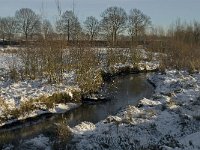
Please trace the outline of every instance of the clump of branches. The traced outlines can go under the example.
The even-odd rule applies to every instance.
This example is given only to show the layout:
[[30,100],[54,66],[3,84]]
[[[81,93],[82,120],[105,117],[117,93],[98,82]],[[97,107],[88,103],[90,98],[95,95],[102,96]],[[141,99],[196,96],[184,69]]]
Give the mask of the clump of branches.
[[103,80],[101,74],[101,70],[99,69],[100,63],[97,57],[96,53],[93,49],[86,47],[77,48],[79,49],[79,56],[76,58],[78,58],[76,62],[76,70],[77,80],[76,80],[79,86],[82,91],[83,95],[86,94],[90,94],[96,92],[101,86],[103,82]]

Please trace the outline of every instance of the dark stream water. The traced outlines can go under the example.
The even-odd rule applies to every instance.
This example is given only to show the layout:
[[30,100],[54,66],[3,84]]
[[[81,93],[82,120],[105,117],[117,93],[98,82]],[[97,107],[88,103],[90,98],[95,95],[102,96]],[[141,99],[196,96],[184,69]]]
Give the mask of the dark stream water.
[[92,104],[84,104],[79,107],[68,112],[62,115],[44,116],[37,119],[33,121],[25,121],[24,123],[17,126],[10,127],[7,129],[0,129],[0,149],[6,145],[11,144],[15,147],[19,147],[20,143],[24,140],[30,139],[35,137],[41,134],[50,138],[51,141],[57,139],[57,133],[56,124],[60,122],[64,119],[67,120],[69,126],[72,127],[84,121],[88,121],[93,123],[97,123],[97,122],[106,118],[107,116],[116,114],[120,109],[124,108],[128,105],[137,105],[138,101],[144,97],[148,98],[152,96],[154,89],[152,85],[147,81],[147,74],[130,74],[130,75],[115,77],[110,82],[105,85],[106,96],[110,98],[110,101]]

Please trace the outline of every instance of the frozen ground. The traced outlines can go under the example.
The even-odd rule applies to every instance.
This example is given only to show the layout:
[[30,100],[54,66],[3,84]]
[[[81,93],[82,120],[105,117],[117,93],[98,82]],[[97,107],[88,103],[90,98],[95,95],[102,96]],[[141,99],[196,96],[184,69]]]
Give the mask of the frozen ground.
[[154,149],[187,149],[185,150],[194,149],[200,149],[200,83],[200,74],[198,73],[191,75],[183,71],[167,71],[166,74],[156,74],[153,76],[149,77],[150,81],[156,85],[155,95],[150,99],[143,98],[137,108],[134,106],[129,106],[124,110],[120,111],[116,116],[110,116],[106,119],[96,124],[93,124],[88,122],[84,122],[71,129],[74,135],[73,144],[68,148],[83,149]]

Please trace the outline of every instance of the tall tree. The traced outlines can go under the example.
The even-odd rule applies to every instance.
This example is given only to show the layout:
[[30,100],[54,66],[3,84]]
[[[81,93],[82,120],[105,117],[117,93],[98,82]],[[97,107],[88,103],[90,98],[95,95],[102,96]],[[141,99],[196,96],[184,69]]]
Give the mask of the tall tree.
[[23,8],[21,9],[16,11],[15,16],[17,22],[17,26],[18,32],[23,34],[25,37],[26,41],[27,41],[29,36],[33,36],[33,34],[38,33],[39,33],[41,25],[40,18],[38,15],[36,15],[34,11],[28,8]]
[[145,29],[151,24],[150,17],[149,17],[139,10],[137,9],[132,9],[130,12],[128,19],[128,29],[130,36],[131,34],[132,43],[135,37],[136,41],[138,40],[138,36],[145,33]]
[[117,39],[118,34],[124,31],[126,26],[127,19],[127,15],[124,9],[119,7],[109,7],[103,12],[101,16],[102,16],[101,26],[103,31],[109,36],[111,37],[112,45],[113,46],[115,46]]
[[53,28],[51,22],[49,20],[45,19],[42,21],[42,28],[41,26],[42,34],[44,38],[45,39],[49,37],[50,37],[50,36],[53,32]]
[[0,38],[1,38],[3,42],[3,46],[4,44],[6,33],[5,29],[6,31],[5,26],[5,19],[4,18],[0,18]]
[[79,34],[81,31],[81,27],[80,22],[79,22],[77,17],[76,17],[72,11],[67,11],[63,13],[61,17],[57,22],[57,31],[61,33],[62,34],[67,35],[67,39],[68,41],[70,40],[74,40],[78,39]]
[[15,36],[14,35],[16,32],[16,21],[14,17],[6,17],[2,20],[4,20],[5,30],[6,37],[7,37],[10,42],[11,40],[11,38]]
[[99,22],[95,17],[91,16],[89,18],[88,16],[84,22],[85,29],[87,33],[88,34],[89,34],[90,39],[91,43],[97,36],[100,30],[100,27]]

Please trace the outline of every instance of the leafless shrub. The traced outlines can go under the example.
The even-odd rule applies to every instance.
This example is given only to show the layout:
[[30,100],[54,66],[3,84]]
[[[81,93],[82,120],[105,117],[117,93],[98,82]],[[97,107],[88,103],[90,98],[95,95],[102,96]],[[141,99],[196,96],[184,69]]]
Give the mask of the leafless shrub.
[[98,66],[100,65],[95,52],[91,49],[86,47],[87,48],[83,48],[82,46],[80,53],[78,55],[77,53],[78,58],[76,61],[76,76],[77,74],[76,80],[79,86],[83,93],[83,94],[96,92],[101,86],[103,81],[101,74],[101,70],[97,69],[99,68]]

